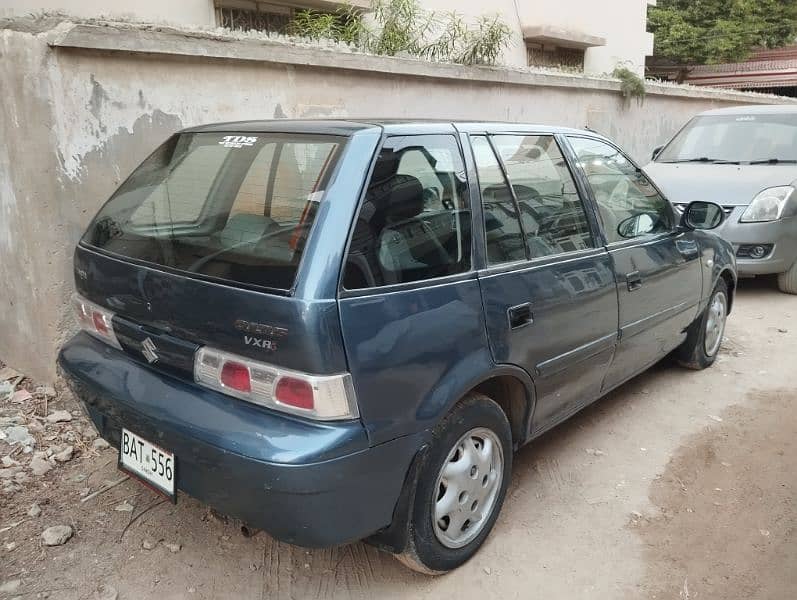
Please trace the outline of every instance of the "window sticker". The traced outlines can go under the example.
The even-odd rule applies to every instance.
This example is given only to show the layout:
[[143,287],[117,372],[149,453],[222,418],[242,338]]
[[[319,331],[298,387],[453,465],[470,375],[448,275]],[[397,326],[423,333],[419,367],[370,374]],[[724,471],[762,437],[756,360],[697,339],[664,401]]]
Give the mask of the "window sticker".
[[219,144],[227,148],[240,148],[253,146],[257,141],[258,137],[249,136],[229,135],[223,137]]

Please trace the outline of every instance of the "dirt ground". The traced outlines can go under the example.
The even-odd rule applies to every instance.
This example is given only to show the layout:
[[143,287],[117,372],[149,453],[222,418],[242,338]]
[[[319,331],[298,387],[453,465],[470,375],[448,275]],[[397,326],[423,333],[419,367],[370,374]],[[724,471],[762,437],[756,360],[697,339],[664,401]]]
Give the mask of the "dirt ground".
[[[130,480],[84,502],[80,499],[119,479],[114,449],[95,450],[76,408],[64,395],[46,408],[75,410],[71,423],[45,424],[39,445],[72,443],[75,456],[41,476],[17,474],[0,495],[0,591],[0,598],[118,599],[410,598],[683,599],[797,599],[797,512],[794,505],[797,470],[797,298],[779,294],[770,280],[742,282],[721,355],[713,369],[691,373],[665,361],[519,452],[504,510],[486,545],[472,561],[454,573],[434,579],[409,572],[388,555],[362,544],[323,550],[307,550],[276,542],[264,534],[245,539],[236,523],[225,521],[197,502],[182,496],[175,507]],[[39,540],[44,528],[61,524],[73,527],[76,534],[62,546],[44,547]],[[42,403],[23,410],[29,422]],[[27,514],[34,502],[41,507],[41,516]],[[0,440],[0,459],[10,448]],[[20,407],[4,406],[7,416]]]

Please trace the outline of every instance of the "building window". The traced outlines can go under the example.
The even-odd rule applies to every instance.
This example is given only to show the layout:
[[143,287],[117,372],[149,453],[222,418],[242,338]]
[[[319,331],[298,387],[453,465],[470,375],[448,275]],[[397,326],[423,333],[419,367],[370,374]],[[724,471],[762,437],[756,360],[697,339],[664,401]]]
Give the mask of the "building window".
[[295,8],[293,7],[253,1],[233,0],[217,0],[215,4],[216,20],[217,26],[229,29],[247,31],[251,30],[286,34],[289,24],[295,13]]
[[529,66],[537,66],[583,70],[584,64],[585,49],[581,48],[569,48],[529,41],[526,43],[527,53],[527,62]]

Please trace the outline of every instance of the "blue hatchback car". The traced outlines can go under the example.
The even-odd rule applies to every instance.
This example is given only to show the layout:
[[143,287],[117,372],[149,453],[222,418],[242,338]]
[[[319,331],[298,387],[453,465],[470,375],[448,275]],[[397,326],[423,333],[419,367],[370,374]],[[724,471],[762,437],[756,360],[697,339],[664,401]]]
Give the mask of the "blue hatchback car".
[[139,166],[95,216],[75,251],[75,309],[82,329],[60,351],[59,364],[102,436],[119,449],[119,467],[176,502],[178,490],[289,543],[321,547],[364,539],[396,554],[408,567],[437,574],[460,566],[477,551],[497,519],[511,475],[512,452],[672,352],[689,368],[707,368],[717,357],[737,281],[731,245],[705,230],[721,225],[724,213],[715,203],[693,202],[679,216],[650,180],[612,142],[589,131],[516,124],[317,121],[267,121],[207,125],[176,133]]

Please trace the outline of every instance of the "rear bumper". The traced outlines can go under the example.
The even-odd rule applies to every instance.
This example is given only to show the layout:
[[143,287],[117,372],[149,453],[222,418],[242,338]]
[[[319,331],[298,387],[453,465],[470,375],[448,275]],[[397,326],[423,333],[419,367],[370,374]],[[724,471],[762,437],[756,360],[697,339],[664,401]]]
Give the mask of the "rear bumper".
[[761,259],[737,258],[737,269],[740,276],[775,274],[788,271],[797,259],[797,217],[788,218],[777,221],[762,223],[742,223],[738,221],[746,207],[737,207],[723,226],[719,229],[717,233],[732,243],[735,253],[740,245],[769,244],[774,244],[773,252]]
[[79,399],[83,402],[102,437],[118,448],[122,426],[176,454],[176,489],[283,541],[310,547],[324,547],[362,539],[389,525],[410,463],[423,442],[422,434],[400,438],[369,448],[366,434],[359,421],[321,424],[276,414],[154,371],[85,334],[79,334],[62,348],[58,362]]

